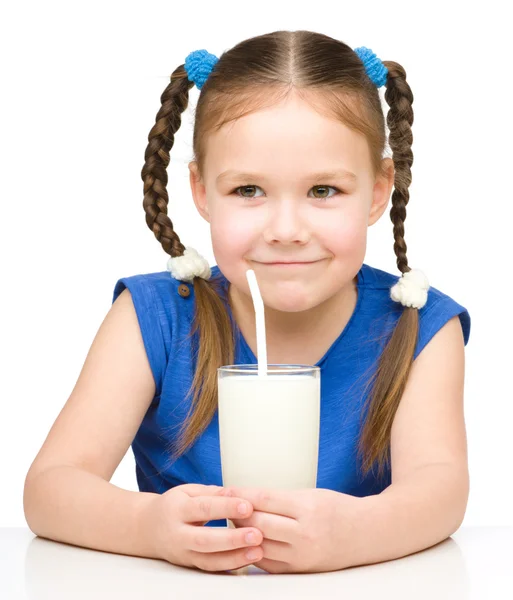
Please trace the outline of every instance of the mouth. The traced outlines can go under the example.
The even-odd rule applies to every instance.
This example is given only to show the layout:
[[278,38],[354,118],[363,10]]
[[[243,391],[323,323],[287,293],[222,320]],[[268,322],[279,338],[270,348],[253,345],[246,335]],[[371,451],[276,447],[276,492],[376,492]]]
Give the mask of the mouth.
[[296,267],[305,267],[319,263],[321,261],[311,261],[309,262],[279,262],[263,263],[259,263],[266,266],[275,267],[289,268]]

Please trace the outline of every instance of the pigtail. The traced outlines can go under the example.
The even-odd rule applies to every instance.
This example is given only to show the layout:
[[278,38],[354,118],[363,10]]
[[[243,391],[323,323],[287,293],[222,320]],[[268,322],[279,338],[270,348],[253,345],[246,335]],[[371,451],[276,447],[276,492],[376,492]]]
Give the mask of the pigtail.
[[[369,407],[367,419],[359,443],[359,457],[364,456],[362,468],[364,474],[371,470],[374,463],[378,462],[378,476],[383,477],[386,465],[390,466],[390,438],[393,421],[398,407],[411,369],[418,336],[418,308],[403,307],[402,313],[386,346],[381,354],[377,370],[369,383],[374,384],[362,414],[366,413],[365,407]],[[398,270],[403,274],[410,271],[406,254],[407,248],[404,238],[404,222],[406,218],[406,206],[409,200],[409,187],[411,183],[411,166],[413,162],[412,144],[413,140],[411,128],[413,121],[413,94],[406,80],[406,73],[402,66],[395,62],[382,62],[388,69],[385,98],[390,107],[387,116],[387,122],[389,129],[389,144],[392,150],[395,173],[390,218],[393,224],[394,248]]]
[[179,238],[167,213],[169,199],[166,188],[168,180],[167,169],[170,159],[169,152],[174,143],[174,135],[181,125],[181,113],[188,107],[188,91],[194,84],[188,81],[186,73],[182,64],[171,76],[171,82],[160,96],[162,105],[156,117],[156,122],[148,136],[148,145],[145,152],[145,161],[141,174],[144,184],[143,189],[144,193],[143,206],[147,225],[161,244],[165,252],[173,257],[182,256],[185,249]]
[[[181,455],[202,432],[211,420],[217,408],[217,368],[222,365],[233,364],[235,341],[228,312],[222,301],[222,285],[219,277],[207,280],[195,276],[194,281],[195,313],[192,331],[189,337],[199,334],[199,341],[191,346],[193,354],[191,360],[194,367],[194,379],[188,395],[194,394],[190,410],[177,439],[168,449],[169,454]],[[143,206],[146,216],[146,222],[166,253],[172,257],[183,256],[185,249],[167,213],[169,200],[166,187],[168,180],[166,169],[170,160],[169,152],[174,142],[174,136],[181,124],[181,116],[188,105],[190,88],[195,84],[188,80],[184,65],[180,65],[171,75],[171,80],[161,96],[161,107],[156,116],[156,121],[148,136],[148,145],[145,152],[145,162],[141,174],[144,184]]]

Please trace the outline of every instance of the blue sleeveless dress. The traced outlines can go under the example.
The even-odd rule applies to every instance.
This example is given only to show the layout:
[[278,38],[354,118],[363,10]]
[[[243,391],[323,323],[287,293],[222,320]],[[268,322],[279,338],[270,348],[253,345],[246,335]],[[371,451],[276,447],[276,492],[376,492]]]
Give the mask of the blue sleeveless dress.
[[[189,410],[190,398],[184,400],[192,383],[193,373],[190,336],[194,315],[194,286],[189,284],[190,295],[182,298],[177,289],[183,283],[172,278],[168,271],[126,276],[115,283],[112,303],[126,287],[131,293],[146,351],[155,382],[156,392],[132,443],[136,466],[136,476],[140,491],[162,493],[175,486],[187,483],[222,485],[217,411],[207,428],[184,455],[172,462],[166,449],[176,435]],[[391,332],[404,307],[390,298],[390,289],[399,277],[363,263],[357,277],[358,300],[353,313],[345,328],[316,365],[322,370],[319,456],[317,486],[361,497],[380,493],[391,484],[391,472],[378,481],[371,472],[365,478],[361,475],[356,454],[361,412],[365,399],[365,385],[372,374],[386,342],[387,334]],[[466,346],[469,338],[471,320],[467,309],[434,287],[429,287],[427,304],[419,311],[419,336],[415,352],[415,358],[443,325],[455,316],[459,316]],[[257,364],[257,359],[237,327],[237,339],[234,364]],[[217,265],[212,268],[212,277],[219,275],[226,291],[229,284]],[[208,526],[226,526],[225,519],[209,521]],[[233,316],[226,302],[232,323]]]

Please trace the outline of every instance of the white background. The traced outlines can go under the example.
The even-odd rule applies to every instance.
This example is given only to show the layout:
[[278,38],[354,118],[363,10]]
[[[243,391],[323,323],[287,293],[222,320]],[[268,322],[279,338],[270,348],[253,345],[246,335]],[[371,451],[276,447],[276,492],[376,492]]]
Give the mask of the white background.
[[[165,270],[167,256],[144,221],[142,170],[147,140],[171,73],[192,50],[204,48],[217,56],[245,38],[281,29],[310,29],[338,38],[352,47],[368,46],[383,60],[395,60],[404,66],[414,95],[414,160],[405,231],[410,266],[424,270],[431,284],[468,308],[472,321],[470,341],[466,349],[465,411],[469,450],[471,492],[464,525],[512,525],[511,441],[512,393],[510,380],[512,352],[511,279],[511,65],[510,33],[504,2],[429,2],[421,6],[407,2],[322,2],[309,3],[169,2],[17,2],[4,5],[1,17],[2,94],[0,98],[2,190],[1,207],[1,376],[0,463],[1,469],[0,526],[25,526],[22,499],[25,474],[75,384],[93,338],[110,307],[115,282],[122,276]],[[189,185],[187,163],[192,157],[192,114],[199,92],[194,86],[172,152],[168,172],[169,214],[183,243],[195,247],[215,265],[208,224],[195,210]],[[366,263],[398,275],[393,248],[392,226],[388,212],[369,230]],[[111,480],[125,489],[137,490],[133,453],[130,449]]]

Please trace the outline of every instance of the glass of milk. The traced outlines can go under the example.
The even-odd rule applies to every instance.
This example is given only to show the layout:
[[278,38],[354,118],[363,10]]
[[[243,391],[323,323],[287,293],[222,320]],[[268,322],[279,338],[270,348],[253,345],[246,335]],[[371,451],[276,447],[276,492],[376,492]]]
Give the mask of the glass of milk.
[[[268,364],[266,377],[258,376],[258,364],[224,365],[218,369],[218,403],[220,448],[223,486],[276,488],[287,489],[315,488],[317,481],[320,417],[320,366],[281,364]],[[247,574],[248,566],[237,570],[237,574]],[[228,527],[235,528],[233,522],[228,519]]]

